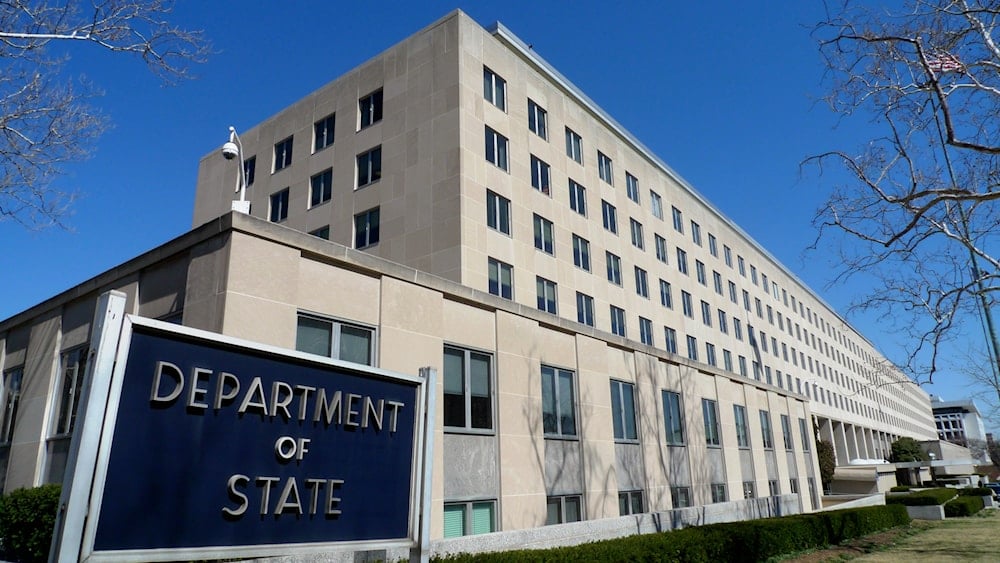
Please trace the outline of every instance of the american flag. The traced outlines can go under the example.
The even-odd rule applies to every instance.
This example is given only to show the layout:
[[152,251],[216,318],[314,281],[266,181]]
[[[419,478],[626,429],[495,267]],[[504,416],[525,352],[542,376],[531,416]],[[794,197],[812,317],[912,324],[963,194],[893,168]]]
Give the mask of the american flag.
[[948,53],[940,53],[927,59],[927,65],[930,70],[936,73],[942,73],[956,71],[961,71],[964,67],[960,60],[955,56]]

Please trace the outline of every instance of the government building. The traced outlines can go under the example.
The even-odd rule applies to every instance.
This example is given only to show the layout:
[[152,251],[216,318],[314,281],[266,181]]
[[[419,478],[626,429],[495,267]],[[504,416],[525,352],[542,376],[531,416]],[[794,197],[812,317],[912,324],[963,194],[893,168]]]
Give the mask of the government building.
[[[440,379],[434,453],[432,538],[535,530],[552,524],[583,523],[559,528],[592,540],[585,523],[649,513],[670,513],[673,525],[819,509],[822,493],[815,441],[831,441],[839,467],[885,459],[899,436],[931,441],[938,436],[928,395],[896,369],[837,312],[531,48],[499,23],[488,30],[457,10],[239,136],[242,158],[227,160],[215,149],[200,162],[191,231],[0,323],[0,366],[4,378],[0,432],[0,482],[5,490],[62,481],[96,299],[113,288],[127,294],[127,312],[262,343],[413,374],[424,365],[437,369]],[[231,211],[243,179],[250,215]]]

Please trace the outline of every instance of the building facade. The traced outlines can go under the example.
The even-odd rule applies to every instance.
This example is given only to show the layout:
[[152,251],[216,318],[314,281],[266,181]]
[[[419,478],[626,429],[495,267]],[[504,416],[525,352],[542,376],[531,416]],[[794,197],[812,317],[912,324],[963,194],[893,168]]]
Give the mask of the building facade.
[[971,444],[977,443],[986,444],[987,440],[987,434],[978,408],[972,399],[963,399],[951,401],[946,401],[936,395],[931,402],[932,410],[939,439],[967,447]]
[[229,213],[239,166],[214,152],[201,159],[191,232],[0,324],[0,365],[4,392],[0,460],[5,489],[61,480],[74,421],[91,316],[99,292],[117,288],[129,295],[128,312],[247,339],[410,373],[429,365],[441,372],[434,482],[433,536],[444,537],[794,494],[803,510],[819,508],[815,435],[834,444],[838,462],[887,457],[890,443],[900,435],[929,440],[935,435],[928,396],[900,373],[818,296],[525,44],[499,24],[489,31],[456,11],[241,135],[252,218]]

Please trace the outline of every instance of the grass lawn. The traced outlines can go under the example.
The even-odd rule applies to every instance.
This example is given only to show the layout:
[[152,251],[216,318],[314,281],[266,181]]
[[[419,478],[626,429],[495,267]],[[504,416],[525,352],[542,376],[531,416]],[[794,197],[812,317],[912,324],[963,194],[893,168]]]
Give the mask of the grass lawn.
[[851,560],[857,562],[897,562],[904,561],[908,563],[961,561],[965,562],[978,561],[1000,562],[1000,510],[988,510],[968,518],[954,518],[933,522],[915,520],[911,525],[872,535],[829,549],[806,554],[786,560],[798,563],[814,563]]

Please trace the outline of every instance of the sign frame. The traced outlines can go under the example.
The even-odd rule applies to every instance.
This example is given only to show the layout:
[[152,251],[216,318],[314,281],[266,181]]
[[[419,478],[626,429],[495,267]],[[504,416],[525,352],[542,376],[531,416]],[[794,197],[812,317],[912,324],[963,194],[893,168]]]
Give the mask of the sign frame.
[[[68,472],[64,486],[69,488],[67,510],[61,516],[55,534],[61,538],[59,549],[52,549],[53,560],[77,560],[98,563],[143,560],[169,561],[304,555],[337,551],[406,548],[425,556],[430,493],[429,482],[433,453],[425,450],[433,445],[432,427],[435,403],[433,395],[436,373],[434,369],[422,368],[419,375],[409,375],[373,367],[341,361],[133,315],[122,315],[120,322],[104,323],[102,330],[113,335],[93,351],[97,357],[108,356],[107,346],[113,347],[114,362],[96,363],[87,377],[90,387],[87,403],[82,404],[80,435],[74,437],[74,442],[98,444],[92,467],[87,460],[73,472]],[[195,341],[201,344],[281,359],[349,372],[354,375],[415,386],[414,419],[406,536],[386,539],[169,548],[114,550],[96,550],[94,546],[103,502],[115,430],[119,417],[125,373],[133,334],[137,327],[144,331]],[[65,540],[81,540],[73,545],[66,545]],[[75,528],[74,532],[62,537],[67,530]]]

